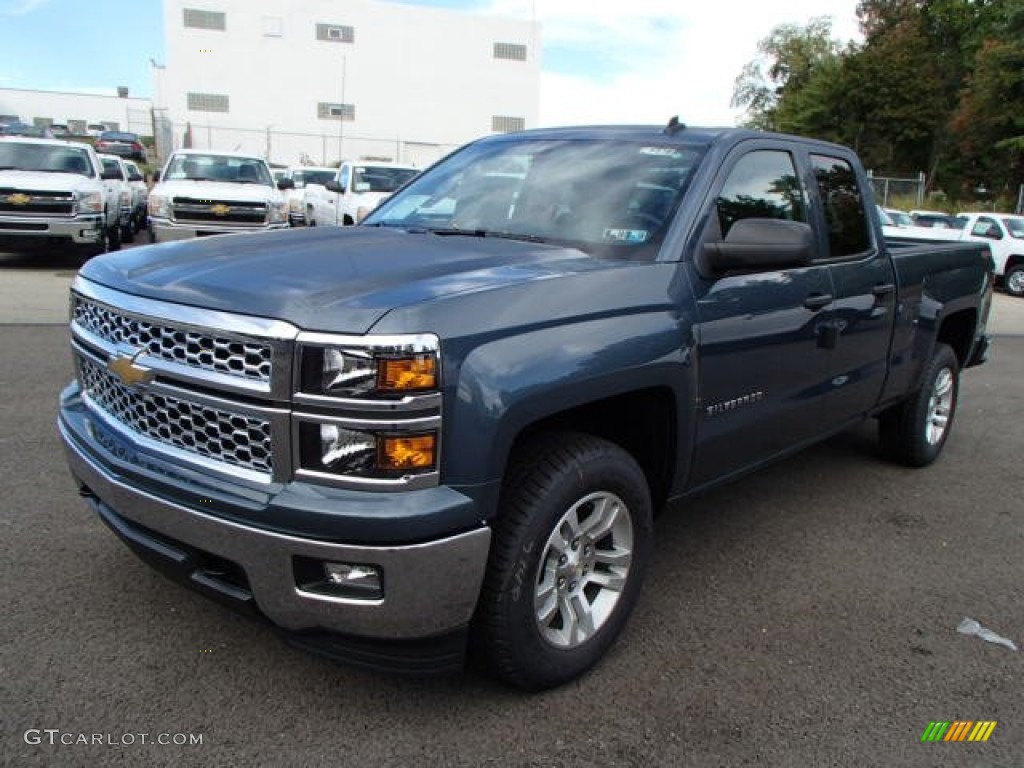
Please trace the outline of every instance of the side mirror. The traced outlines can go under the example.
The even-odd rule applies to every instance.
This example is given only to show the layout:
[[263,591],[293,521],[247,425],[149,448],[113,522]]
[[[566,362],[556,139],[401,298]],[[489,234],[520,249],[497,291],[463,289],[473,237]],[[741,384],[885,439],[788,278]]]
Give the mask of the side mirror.
[[335,192],[339,194],[345,194],[345,187],[340,184],[336,179],[331,179],[324,184],[325,188],[330,191]]
[[277,188],[281,190],[295,189],[295,184],[293,179],[289,178],[282,178],[277,183]]
[[122,174],[117,170],[108,170],[104,169],[101,174],[101,179],[106,180],[123,180]]
[[811,262],[815,251],[813,229],[806,223],[777,219],[749,218],[735,222],[724,241],[705,243],[701,253],[701,266],[712,274],[733,271],[754,271],[803,267]]
[[160,178],[161,174],[159,170],[157,170],[152,173],[152,181],[154,184],[160,181]]

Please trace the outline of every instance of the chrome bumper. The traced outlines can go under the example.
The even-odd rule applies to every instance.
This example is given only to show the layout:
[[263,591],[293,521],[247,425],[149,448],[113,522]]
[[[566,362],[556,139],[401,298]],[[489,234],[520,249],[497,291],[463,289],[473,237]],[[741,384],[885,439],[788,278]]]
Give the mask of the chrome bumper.
[[7,236],[21,239],[34,237],[67,239],[76,244],[94,244],[101,239],[104,225],[102,213],[93,215],[82,215],[72,218],[57,218],[37,216],[0,216],[0,238]]
[[227,234],[248,234],[285,229],[289,226],[287,221],[279,223],[259,226],[239,226],[208,224],[195,222],[181,223],[150,217],[150,225],[156,242],[165,242],[190,239],[198,237]]
[[[489,551],[490,528],[482,528],[427,543],[399,546],[366,546],[326,542],[281,534],[225,520],[138,489],[85,454],[63,420],[58,425],[72,473],[81,486],[119,517],[146,530],[137,535],[143,539],[152,531],[152,548],[165,547],[173,558],[175,541],[232,562],[244,571],[248,589],[260,612],[280,628],[297,631],[321,628],[351,636],[398,640],[429,637],[467,626],[475,608]],[[383,572],[384,596],[377,601],[335,597],[300,590],[292,563],[296,556],[325,561],[376,565]],[[192,574],[193,581],[202,581],[203,574]]]

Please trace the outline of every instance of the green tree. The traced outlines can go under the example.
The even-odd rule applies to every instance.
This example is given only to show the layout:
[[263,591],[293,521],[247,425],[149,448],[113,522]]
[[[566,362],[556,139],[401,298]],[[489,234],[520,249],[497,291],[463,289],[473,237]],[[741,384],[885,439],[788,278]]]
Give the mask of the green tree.
[[776,113],[780,105],[791,96],[804,90],[813,79],[816,71],[826,62],[833,61],[839,54],[839,43],[831,38],[831,20],[827,17],[813,18],[805,27],[789,24],[778,26],[758,44],[759,57],[746,65],[735,81],[731,106],[744,108],[747,113],[746,125],[765,130],[777,130]]

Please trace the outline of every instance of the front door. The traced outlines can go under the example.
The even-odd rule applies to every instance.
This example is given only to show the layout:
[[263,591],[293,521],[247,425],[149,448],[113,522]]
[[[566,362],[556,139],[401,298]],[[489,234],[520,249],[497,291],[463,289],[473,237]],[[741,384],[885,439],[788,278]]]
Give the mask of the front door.
[[[710,276],[692,273],[698,316],[698,371],[700,398],[697,418],[697,452],[690,479],[693,488],[741,470],[821,434],[824,394],[827,390],[830,351],[821,345],[821,331],[832,319],[832,275],[825,264],[782,270]],[[750,142],[737,148],[724,165],[711,200],[705,230],[696,246],[723,239],[736,221],[746,218],[773,218],[808,222],[807,191],[792,153]]]

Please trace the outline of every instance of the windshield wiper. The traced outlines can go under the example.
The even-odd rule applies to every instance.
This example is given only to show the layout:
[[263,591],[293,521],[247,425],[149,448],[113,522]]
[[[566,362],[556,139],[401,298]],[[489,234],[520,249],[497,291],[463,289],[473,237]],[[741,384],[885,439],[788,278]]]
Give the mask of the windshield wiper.
[[409,229],[410,232],[425,232],[442,236],[461,236],[483,238],[492,238],[507,239],[538,243],[545,243],[545,239],[533,234],[480,229],[462,229],[454,227],[446,228],[425,228]]

